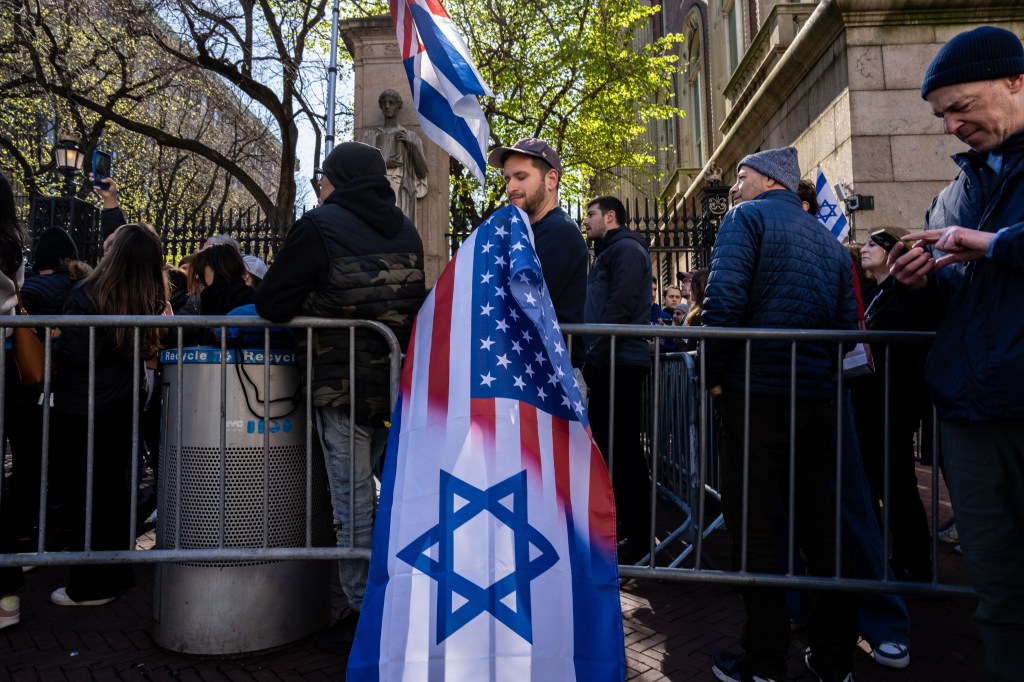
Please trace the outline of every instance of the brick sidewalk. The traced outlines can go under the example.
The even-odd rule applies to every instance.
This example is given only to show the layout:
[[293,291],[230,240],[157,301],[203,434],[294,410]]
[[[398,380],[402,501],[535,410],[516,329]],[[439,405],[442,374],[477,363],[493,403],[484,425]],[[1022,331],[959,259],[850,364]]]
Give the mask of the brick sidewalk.
[[[271,652],[234,658],[209,659],[162,651],[152,640],[153,565],[137,566],[138,585],[110,605],[93,608],[61,608],[49,604],[49,592],[66,583],[67,568],[41,568],[26,574],[26,586],[21,591],[22,623],[0,631],[0,680],[338,680],[343,679],[347,652],[339,646],[325,647],[315,636]],[[629,680],[711,680],[710,655],[722,649],[735,650],[743,619],[741,601],[734,589],[718,585],[631,581],[622,588]],[[866,654],[855,654],[855,678],[859,682],[982,680],[983,651],[971,615],[974,603],[966,599],[918,599],[909,601],[912,623],[911,667],[901,671],[880,668]],[[940,575],[944,582],[965,583],[962,559],[947,545],[939,545]],[[790,649],[790,680],[809,680],[801,658],[806,633],[797,632]],[[708,544],[709,555],[718,566],[724,565],[722,534],[716,534]],[[335,578],[331,595],[335,618],[345,603]],[[918,478],[926,480],[928,469],[921,468]]]

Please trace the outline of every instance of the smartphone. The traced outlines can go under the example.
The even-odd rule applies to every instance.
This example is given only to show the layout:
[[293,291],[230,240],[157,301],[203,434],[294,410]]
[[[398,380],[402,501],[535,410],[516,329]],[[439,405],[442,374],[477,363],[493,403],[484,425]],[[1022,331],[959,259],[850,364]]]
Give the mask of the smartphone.
[[92,173],[94,177],[93,186],[99,186],[105,190],[109,188],[109,183],[105,182],[110,176],[111,172],[112,157],[109,153],[98,150],[94,150],[92,157]]
[[870,234],[870,239],[877,245],[887,252],[889,252],[901,239],[899,236],[888,230],[884,229],[880,229]]

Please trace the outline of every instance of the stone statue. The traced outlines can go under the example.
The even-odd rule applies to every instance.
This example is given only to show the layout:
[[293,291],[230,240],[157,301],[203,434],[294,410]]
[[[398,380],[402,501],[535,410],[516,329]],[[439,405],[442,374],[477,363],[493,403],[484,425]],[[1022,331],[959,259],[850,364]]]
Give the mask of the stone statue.
[[711,186],[719,186],[721,183],[723,175],[723,169],[716,164],[712,162],[708,168],[704,175],[704,179],[707,184]]
[[384,115],[384,125],[368,129],[362,134],[361,141],[379,149],[385,159],[388,176],[397,198],[397,204],[409,219],[415,224],[417,199],[424,197],[427,192],[427,165],[422,142],[417,134],[405,128],[398,123],[398,115],[403,105],[403,101],[399,93],[392,89],[386,89],[380,93],[378,101],[379,106]]

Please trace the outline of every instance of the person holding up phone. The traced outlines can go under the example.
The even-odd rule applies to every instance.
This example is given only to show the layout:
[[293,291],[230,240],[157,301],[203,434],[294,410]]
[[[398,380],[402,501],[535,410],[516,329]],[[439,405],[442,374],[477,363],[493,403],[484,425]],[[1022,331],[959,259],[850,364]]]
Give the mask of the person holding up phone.
[[[1024,145],[1024,48],[1018,35],[1001,27],[983,26],[957,35],[940,49],[925,74],[920,94],[949,134],[955,135],[971,149],[953,157],[961,172],[934,200],[925,217],[928,230],[907,236],[912,248],[896,244],[887,259],[892,276],[900,283],[896,291],[916,309],[933,313],[940,322],[927,362],[927,378],[940,422],[943,457],[965,563],[979,598],[975,616],[985,644],[987,674],[989,680],[1019,680],[1024,664],[1024,478],[1024,315],[1020,314],[1024,293]],[[938,254],[921,248],[931,243]]]
[[93,151],[91,180],[93,185],[106,189],[110,188],[107,179],[111,176],[112,157],[110,153],[97,149]]
[[[93,186],[93,191],[100,197],[102,204],[100,215],[100,228],[104,253],[108,250],[110,241],[118,227],[127,223],[127,219],[119,205],[117,184],[109,175],[99,179],[93,171],[89,175],[89,179]],[[107,171],[111,169],[108,164]]]

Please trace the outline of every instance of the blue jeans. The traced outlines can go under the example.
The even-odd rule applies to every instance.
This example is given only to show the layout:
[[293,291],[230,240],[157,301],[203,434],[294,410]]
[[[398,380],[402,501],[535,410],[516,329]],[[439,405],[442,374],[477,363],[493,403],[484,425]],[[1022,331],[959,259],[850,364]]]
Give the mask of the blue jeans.
[[956,513],[957,528],[968,573],[979,597],[975,615],[986,649],[987,680],[1019,680],[1024,669],[1024,524],[1024,424],[1005,422],[960,422],[942,421],[941,426],[942,449],[951,501]]
[[[841,516],[843,565],[847,577],[882,581],[888,568],[885,546],[872,504],[869,486],[863,465],[854,424],[852,406],[847,393],[843,413]],[[874,650],[880,643],[887,642],[909,645],[910,622],[904,599],[898,595],[887,593],[865,593],[857,596],[859,631]],[[806,623],[809,609],[807,592],[790,590],[786,595],[792,617],[801,624]],[[835,477],[829,479],[834,489]]]
[[[376,506],[376,493],[372,470],[375,461],[382,452],[385,439],[380,437],[381,432],[386,433],[386,429],[377,429],[356,425],[351,430],[348,414],[343,408],[315,407],[316,429],[323,449],[333,512],[333,522],[338,547],[370,548],[372,544],[373,525]],[[340,584],[353,610],[360,612],[367,582],[369,561],[361,559],[340,559],[339,564]],[[350,525],[350,500],[354,500],[354,509]],[[350,478],[350,468],[354,465],[354,478]],[[350,431],[353,439],[350,444]]]

